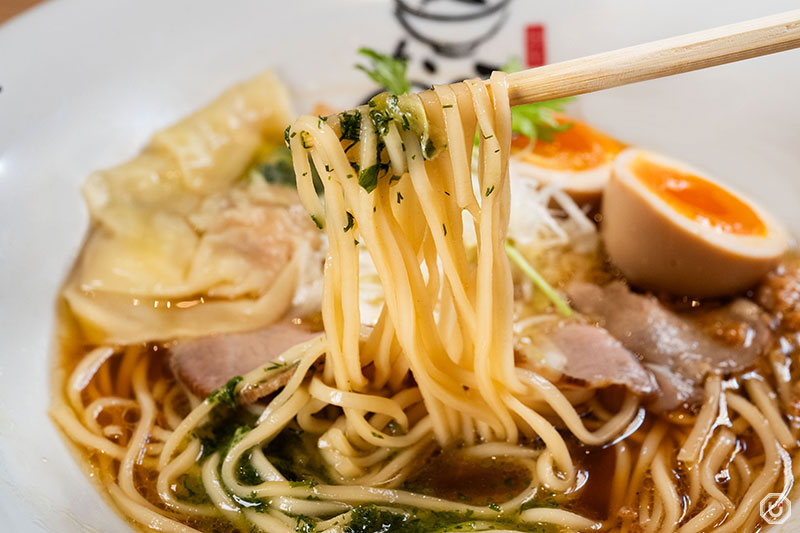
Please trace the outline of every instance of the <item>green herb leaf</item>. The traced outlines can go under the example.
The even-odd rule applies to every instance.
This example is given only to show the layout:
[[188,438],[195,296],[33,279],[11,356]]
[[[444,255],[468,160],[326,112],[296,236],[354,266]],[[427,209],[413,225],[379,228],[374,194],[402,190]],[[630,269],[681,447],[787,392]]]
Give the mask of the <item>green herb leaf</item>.
[[290,152],[287,148],[279,147],[273,151],[265,161],[255,167],[255,171],[263,177],[269,184],[296,187],[296,180]]
[[247,425],[243,425],[236,428],[229,444],[228,449],[232,448],[242,440],[246,434],[252,430],[252,427]]
[[207,401],[210,405],[225,405],[232,408],[235,408],[237,404],[237,397],[235,389],[239,382],[243,380],[243,376],[236,376],[228,381],[227,383],[214,391],[208,396]]
[[[435,146],[432,140],[428,139],[423,148],[423,154],[424,158],[428,160],[432,159],[436,152]],[[446,149],[446,146],[442,147]]]
[[526,136],[532,141],[541,140],[547,142],[552,141],[555,134],[563,132],[572,127],[572,123],[566,122],[559,122],[556,117],[557,113],[563,112],[567,103],[575,99],[571,97],[517,106],[512,109],[512,132]]
[[[252,486],[259,484],[263,481],[260,475],[253,465],[251,458],[252,453],[248,453],[239,460],[237,467],[237,476],[239,481],[244,484]],[[238,435],[234,435],[234,439],[235,441]],[[242,435],[238,440],[241,440]]]
[[313,518],[303,515],[297,515],[297,522],[295,527],[295,531],[301,533],[316,533],[316,524]]
[[389,124],[393,119],[393,118],[389,110],[385,109],[381,110],[377,109],[370,109],[369,114],[379,134],[386,136],[389,132]]
[[471,510],[464,513],[444,511],[435,511],[412,508],[410,514],[396,513],[386,509],[379,508],[373,504],[365,504],[354,508],[350,514],[349,523],[342,528],[343,533],[428,533],[448,531],[475,531],[477,527],[476,523],[471,520],[473,514]]
[[290,137],[291,125],[288,125],[284,131],[284,138],[286,146],[288,147],[290,143]]
[[357,110],[351,112],[344,112],[339,114],[340,128],[340,140],[348,140],[356,142],[360,139],[361,113]]
[[398,95],[409,92],[411,88],[411,84],[407,77],[407,69],[408,63],[406,59],[402,58],[396,58],[388,55],[382,54],[368,48],[360,48],[358,53],[370,60],[371,66],[356,65],[356,67],[364,72],[374,81],[392,93]]
[[402,436],[408,433],[394,420],[392,420],[386,425],[385,430],[389,435],[396,436]]
[[288,368],[291,366],[296,366],[300,360],[292,362],[282,361],[275,361],[271,362],[268,366],[264,367],[264,372],[269,372],[280,369],[284,368]]
[[359,175],[358,181],[360,186],[365,189],[368,193],[373,191],[377,186],[378,174],[379,170],[379,166],[375,164],[361,171]]
[[[539,140],[546,142],[552,141],[555,134],[565,131],[572,127],[572,123],[558,121],[556,115],[563,112],[568,104],[576,99],[573,97],[563,98],[512,107],[512,132],[527,137],[533,143]],[[512,73],[522,70],[523,66],[518,57],[513,57],[500,69],[508,73]],[[475,145],[479,145],[479,139],[476,134]],[[491,139],[492,135],[484,136],[484,139]]]
[[347,224],[344,228],[344,232],[347,232],[354,227],[354,216],[349,212],[350,211],[346,212],[348,222],[347,223]]

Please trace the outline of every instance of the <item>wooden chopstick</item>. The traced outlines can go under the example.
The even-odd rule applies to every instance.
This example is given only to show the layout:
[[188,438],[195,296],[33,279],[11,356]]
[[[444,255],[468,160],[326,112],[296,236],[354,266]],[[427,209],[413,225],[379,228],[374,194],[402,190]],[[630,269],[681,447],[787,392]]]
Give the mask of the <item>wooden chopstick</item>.
[[788,12],[607,52],[510,74],[508,80],[511,106],[588,93],[632,83],[668,76],[774,53],[800,47],[800,9]]

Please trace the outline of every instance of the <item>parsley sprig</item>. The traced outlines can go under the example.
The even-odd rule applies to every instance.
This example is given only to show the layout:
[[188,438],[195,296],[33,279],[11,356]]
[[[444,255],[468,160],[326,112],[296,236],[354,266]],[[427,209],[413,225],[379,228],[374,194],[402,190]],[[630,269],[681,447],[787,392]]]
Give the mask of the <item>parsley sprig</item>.
[[234,408],[237,406],[238,396],[236,389],[237,385],[243,380],[243,376],[235,376],[228,381],[227,383],[215,390],[207,397],[206,401],[211,405],[215,405],[219,404]]
[[358,53],[370,60],[371,65],[367,66],[361,65],[356,65],[356,67],[366,73],[370,78],[383,87],[389,92],[396,95],[400,95],[409,92],[411,88],[411,84],[407,77],[408,60],[404,58],[399,58],[379,53],[369,48],[359,48]]
[[571,128],[573,124],[569,122],[559,122],[556,114],[564,112],[565,105],[574,99],[571,97],[517,106],[512,109],[512,132],[526,136],[533,142],[540,140],[546,142],[552,141],[555,134],[563,132]]
[[[526,136],[534,144],[538,139],[547,142],[552,141],[555,134],[565,131],[572,127],[572,123],[557,121],[557,114],[563,112],[567,104],[574,101],[575,97],[557,99],[512,107],[512,132]],[[504,72],[511,73],[521,70],[522,66],[518,58],[512,58],[501,68]]]

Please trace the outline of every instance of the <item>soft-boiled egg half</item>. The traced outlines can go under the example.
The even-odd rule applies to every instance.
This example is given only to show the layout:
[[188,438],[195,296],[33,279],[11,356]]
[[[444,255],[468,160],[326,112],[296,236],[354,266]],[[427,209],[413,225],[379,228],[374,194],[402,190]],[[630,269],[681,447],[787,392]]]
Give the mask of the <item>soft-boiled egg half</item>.
[[564,131],[553,134],[552,139],[545,140],[539,139],[532,145],[529,138],[523,135],[515,135],[512,140],[511,159],[512,172],[522,177],[528,177],[544,184],[556,182],[580,204],[588,203],[597,204],[609,178],[615,157],[627,146],[585,123],[560,114],[556,119],[560,124],[568,123],[572,126]]
[[676,160],[648,151],[630,148],[624,151],[617,157],[602,202],[602,233],[610,259],[633,284],[656,290],[664,290],[679,295],[703,297],[731,294],[752,286],[775,265],[790,243],[788,233],[776,220],[757,204],[698,170]]

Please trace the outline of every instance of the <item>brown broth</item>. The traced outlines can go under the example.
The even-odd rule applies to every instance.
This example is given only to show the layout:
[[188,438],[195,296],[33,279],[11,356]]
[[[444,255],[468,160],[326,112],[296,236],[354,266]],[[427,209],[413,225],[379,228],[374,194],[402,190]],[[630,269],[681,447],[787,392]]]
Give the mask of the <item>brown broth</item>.
[[615,453],[613,447],[591,447],[573,443],[570,450],[578,468],[587,479],[578,491],[578,497],[570,500],[572,510],[593,519],[602,521],[608,519],[612,484],[616,463]]
[[[506,501],[526,488],[531,480],[528,468],[511,458],[476,458],[454,448],[432,454],[422,461],[414,475],[405,482],[402,488],[472,505],[487,505]],[[636,512],[626,507],[609,509],[616,463],[614,447],[589,447],[580,445],[563,430],[583,482],[575,491],[556,497],[538,493],[536,505],[559,506],[599,521]],[[65,302],[59,300],[51,381],[54,402],[66,402],[64,387],[69,375],[84,355],[93,348],[82,335],[79,327]],[[781,352],[791,362],[788,366],[795,399],[800,397],[800,366],[795,363],[800,349],[800,323],[792,313],[777,313],[773,324],[777,345],[782,346]],[[64,436],[69,448],[109,505],[115,507],[103,485],[116,480],[118,461],[77,445]],[[139,357],[150,357],[148,379],[152,385],[158,380],[173,380],[166,359],[166,352],[160,345],[140,345]],[[156,472],[140,465],[135,470],[134,482],[138,491],[158,508],[165,509],[156,492]],[[678,440],[686,432],[696,413],[685,411],[672,413],[660,418],[670,424],[666,439]],[[237,528],[222,519],[202,519],[170,515],[182,522],[204,531],[237,532]],[[761,444],[752,431],[746,431],[738,437],[738,446],[746,458],[753,460],[763,455]],[[123,358],[117,354],[108,362],[112,394],[132,398],[131,383],[124,383],[119,390],[116,376]],[[645,433],[659,417],[649,414],[641,428],[626,440],[634,464]],[[619,391],[608,390],[597,396],[606,409],[615,410],[620,400]],[[764,358],[757,371],[769,381],[774,379],[771,366]],[[108,378],[104,385],[98,373],[87,388],[99,391],[108,388]],[[123,445],[135,427],[137,419],[125,419],[128,432],[118,443]],[[652,483],[645,482],[638,491],[652,491]],[[679,491],[685,499],[689,488],[680,485]],[[91,392],[85,392],[84,401],[89,403]],[[163,424],[164,413],[159,411],[158,417]],[[181,411],[188,413],[188,400]],[[795,257],[789,266],[800,263]],[[591,422],[591,415],[586,415],[585,422]],[[755,291],[748,296],[757,297]]]
[[484,506],[493,503],[500,503],[515,496],[529,485],[531,478],[529,470],[514,459],[495,457],[480,458],[469,455],[457,449],[441,451],[433,455],[421,466],[418,472],[405,482],[404,488],[416,492],[473,505]]

